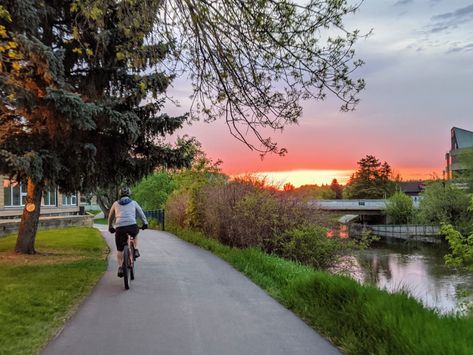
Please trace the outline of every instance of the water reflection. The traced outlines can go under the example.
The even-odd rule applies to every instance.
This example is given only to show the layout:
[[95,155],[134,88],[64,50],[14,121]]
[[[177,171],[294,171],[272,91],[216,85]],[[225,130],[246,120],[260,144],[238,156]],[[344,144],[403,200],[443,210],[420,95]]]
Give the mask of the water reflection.
[[337,267],[337,271],[347,273],[359,281],[376,285],[391,292],[405,291],[420,301],[426,306],[437,310],[441,313],[464,312],[466,304],[473,303],[473,273],[461,272],[445,267],[443,257],[447,251],[446,246],[415,245],[404,243],[378,243],[373,247],[365,250],[350,258],[345,258]]

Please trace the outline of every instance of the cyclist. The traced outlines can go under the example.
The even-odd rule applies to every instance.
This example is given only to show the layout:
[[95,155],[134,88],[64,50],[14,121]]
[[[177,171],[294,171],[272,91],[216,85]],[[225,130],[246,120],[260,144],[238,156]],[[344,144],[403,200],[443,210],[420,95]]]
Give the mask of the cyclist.
[[[129,234],[134,239],[135,249],[135,258],[138,258],[140,255],[137,248],[137,237],[139,230],[136,220],[137,215],[142,220],[143,224],[142,230],[148,228],[148,222],[144,214],[142,209],[138,203],[130,198],[131,193],[129,187],[122,187],[120,190],[120,199],[114,202],[110,210],[108,220],[110,233],[115,233],[115,240],[117,249],[118,273],[118,277],[123,277],[123,271],[122,267],[123,261],[123,253],[124,247],[127,243]],[[113,224],[114,220],[116,229],[114,228]]]

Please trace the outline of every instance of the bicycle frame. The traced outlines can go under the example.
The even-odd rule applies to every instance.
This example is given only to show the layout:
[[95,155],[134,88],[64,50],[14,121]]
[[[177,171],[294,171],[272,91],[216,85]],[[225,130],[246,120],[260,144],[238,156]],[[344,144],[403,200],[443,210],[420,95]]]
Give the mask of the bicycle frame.
[[134,280],[134,262],[135,260],[134,255],[135,245],[134,240],[129,234],[128,236],[127,245],[125,245],[123,253],[123,262],[122,266],[124,275],[124,283],[125,289],[129,289],[131,281]]
[[129,252],[130,266],[132,269],[134,266],[134,262],[135,260],[134,255],[134,251],[135,247],[134,238],[130,238],[132,237],[129,235],[128,236],[128,240],[127,242],[130,253]]

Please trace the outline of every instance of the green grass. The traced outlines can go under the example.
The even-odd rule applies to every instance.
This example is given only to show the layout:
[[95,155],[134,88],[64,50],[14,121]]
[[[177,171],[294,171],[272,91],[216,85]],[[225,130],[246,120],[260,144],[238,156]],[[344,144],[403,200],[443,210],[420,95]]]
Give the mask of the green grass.
[[89,292],[106,269],[106,258],[107,247],[99,232],[92,228],[67,228],[67,229],[43,231],[38,232],[35,245],[38,253],[34,255],[18,255],[12,252],[17,237],[11,236],[0,239],[0,354],[37,354],[48,340],[64,323],[80,300]]
[[319,332],[328,338],[346,354],[416,354],[450,354],[454,355],[473,354],[473,317],[440,316],[431,310],[427,309],[406,294],[390,294],[371,286],[361,285],[349,278],[316,271],[308,267],[273,256],[268,255],[256,249],[239,249],[227,247],[196,232],[187,230],[173,230],[181,238],[211,251],[221,257],[247,276],[281,303],[298,315]]
[[97,224],[101,224],[106,225],[108,224],[108,219],[102,218],[97,218],[99,219],[95,219],[94,218],[93,223]]

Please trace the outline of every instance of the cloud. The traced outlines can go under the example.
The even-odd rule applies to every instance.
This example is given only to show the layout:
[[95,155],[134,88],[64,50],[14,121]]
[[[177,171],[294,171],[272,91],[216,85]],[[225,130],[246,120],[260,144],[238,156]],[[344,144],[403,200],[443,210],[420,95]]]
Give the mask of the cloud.
[[432,20],[436,21],[437,20],[443,20],[455,18],[459,18],[458,19],[473,15],[473,4],[472,4],[465,7],[459,9],[455,11],[442,14],[438,15],[432,17]]
[[437,33],[445,31],[449,29],[457,28],[460,25],[471,22],[473,18],[473,4],[463,7],[451,12],[448,12],[437,15],[431,17],[431,24],[427,27],[427,31],[431,33]]
[[452,48],[447,51],[447,53],[451,53],[466,52],[472,52],[473,50],[473,43],[471,43],[466,45],[458,47],[458,46]]
[[397,2],[392,5],[394,6],[403,6],[413,2],[413,0],[398,0]]

